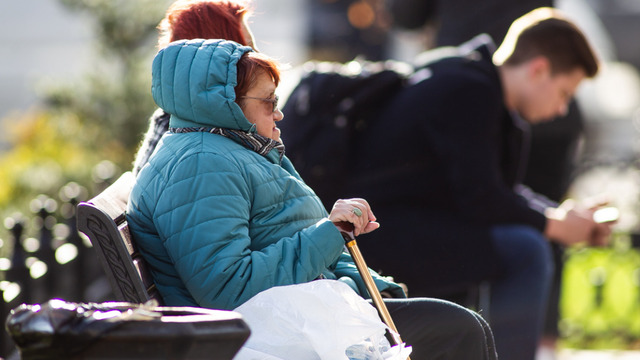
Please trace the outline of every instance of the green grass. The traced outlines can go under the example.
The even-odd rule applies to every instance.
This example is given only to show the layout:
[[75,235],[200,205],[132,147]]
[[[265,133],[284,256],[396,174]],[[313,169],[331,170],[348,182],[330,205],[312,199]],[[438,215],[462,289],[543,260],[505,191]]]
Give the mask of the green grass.
[[630,247],[628,235],[616,234],[612,246],[607,248],[573,248],[568,250],[563,277],[562,293],[560,303],[561,319],[560,323],[561,343],[566,347],[586,349],[627,349],[640,347],[640,250]]

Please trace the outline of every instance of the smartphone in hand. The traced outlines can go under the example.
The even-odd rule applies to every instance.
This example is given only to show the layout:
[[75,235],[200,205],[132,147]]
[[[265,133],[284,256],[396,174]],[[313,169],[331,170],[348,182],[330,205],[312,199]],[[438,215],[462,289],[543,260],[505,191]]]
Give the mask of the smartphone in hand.
[[619,210],[615,207],[604,207],[599,209],[594,212],[593,217],[594,221],[598,223],[605,223],[614,222],[618,220],[620,215]]

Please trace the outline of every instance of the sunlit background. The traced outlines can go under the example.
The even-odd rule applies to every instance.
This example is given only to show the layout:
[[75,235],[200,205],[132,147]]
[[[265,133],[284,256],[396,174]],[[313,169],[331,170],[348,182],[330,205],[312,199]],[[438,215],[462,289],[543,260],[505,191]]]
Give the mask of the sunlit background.
[[[0,212],[4,226],[0,226],[0,285],[7,308],[19,301],[41,302],[50,296],[41,280],[63,265],[78,262],[88,244],[81,238],[74,239],[73,205],[94,195],[129,168],[153,107],[148,88],[156,34],[154,29],[171,0],[1,0],[0,5]],[[577,96],[585,117],[586,131],[570,196],[581,199],[605,193],[623,212],[612,247],[605,249],[576,248],[568,251],[562,307],[561,328],[566,348],[585,349],[601,348],[626,350],[640,348],[640,257],[639,253],[640,175],[638,167],[640,116],[640,0],[560,0],[555,3],[584,29],[605,63],[600,75],[582,85]],[[371,60],[393,59],[409,61],[432,44],[432,29],[405,30],[394,27],[393,18],[383,10],[383,0],[253,0],[255,10],[250,22],[259,50],[289,65],[279,90],[284,99],[297,81],[299,66],[308,60],[348,61],[359,55]],[[86,288],[82,293],[72,292],[77,284],[61,284],[67,293],[57,292],[73,301],[97,301],[108,294],[108,284],[100,281],[100,269],[86,272]],[[19,262],[28,273],[30,285],[13,280]],[[2,344],[4,353],[11,345]],[[24,294],[32,286],[29,297]]]

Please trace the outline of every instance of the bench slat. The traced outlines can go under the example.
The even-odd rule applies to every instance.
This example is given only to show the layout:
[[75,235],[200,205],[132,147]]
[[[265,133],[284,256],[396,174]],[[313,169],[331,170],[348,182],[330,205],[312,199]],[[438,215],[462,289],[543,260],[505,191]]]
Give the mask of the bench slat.
[[126,172],[120,178],[101,193],[89,201],[78,204],[77,209],[77,223],[79,231],[85,234],[90,240],[96,252],[114,293],[115,300],[136,303],[143,303],[151,299],[157,299],[161,305],[162,300],[154,284],[145,262],[137,250],[131,236],[125,216],[128,198],[135,179],[131,172]]

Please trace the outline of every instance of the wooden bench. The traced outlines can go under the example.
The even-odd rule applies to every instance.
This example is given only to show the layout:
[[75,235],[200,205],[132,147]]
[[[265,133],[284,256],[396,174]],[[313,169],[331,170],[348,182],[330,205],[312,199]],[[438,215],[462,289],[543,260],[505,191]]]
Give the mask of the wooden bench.
[[[84,352],[87,357],[81,358],[94,359],[91,354],[99,354],[95,359],[107,359],[102,355],[126,345],[129,349],[128,353],[111,358],[155,358],[228,360],[234,357],[250,335],[250,329],[239,313],[229,311],[198,308],[163,306],[163,302],[148,270],[146,263],[137,249],[129,230],[125,215],[129,196],[135,181],[134,175],[130,172],[125,172],[119,179],[98,195],[88,201],[79,203],[76,212],[78,230],[89,238],[111,286],[115,301],[138,304],[145,303],[164,315],[162,321],[151,322],[130,321],[115,331],[102,336],[100,340]],[[158,305],[147,302],[152,299],[157,301]],[[193,321],[191,316],[202,314]],[[183,320],[172,320],[178,316]]]
[[90,240],[95,250],[110,284],[116,300],[133,303],[144,303],[151,299],[156,299],[161,306],[163,302],[147,269],[145,261],[137,250],[130,233],[125,215],[129,195],[135,180],[134,175],[130,172],[125,172],[120,178],[101,193],[89,201],[79,203],[77,207],[77,224],[78,230],[86,235]]

